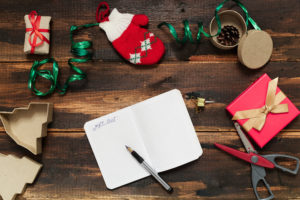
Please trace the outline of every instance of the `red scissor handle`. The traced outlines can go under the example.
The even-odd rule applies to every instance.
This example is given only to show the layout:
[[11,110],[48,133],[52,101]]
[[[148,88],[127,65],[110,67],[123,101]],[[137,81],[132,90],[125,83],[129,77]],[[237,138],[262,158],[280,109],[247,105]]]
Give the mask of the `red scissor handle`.
[[234,156],[252,164],[254,164],[258,166],[269,168],[274,168],[275,166],[272,162],[261,156],[252,152],[251,153],[247,153],[239,151],[235,149],[228,147],[227,146],[216,143],[214,145],[220,149]]

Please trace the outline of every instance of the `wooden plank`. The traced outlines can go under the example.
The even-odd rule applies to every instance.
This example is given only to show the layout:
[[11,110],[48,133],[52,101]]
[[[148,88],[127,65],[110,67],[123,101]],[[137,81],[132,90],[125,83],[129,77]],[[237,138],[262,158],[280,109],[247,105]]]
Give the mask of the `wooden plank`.
[[[138,67],[127,64],[112,47],[103,31],[96,27],[82,31],[76,36],[76,40],[94,40],[94,61],[79,66],[88,74],[88,80],[71,84],[71,89],[64,97],[57,94],[42,98],[33,95],[27,88],[28,74],[33,61],[52,56],[59,61],[61,71],[60,83],[64,81],[71,72],[65,61],[72,56],[70,52],[69,26],[94,22],[95,11],[99,2],[79,0],[69,1],[36,1],[32,2],[19,0],[11,1],[0,0],[1,9],[0,34],[0,92],[0,110],[11,110],[16,107],[22,107],[37,101],[54,103],[54,120],[48,130],[48,137],[43,140],[43,155],[35,156],[13,142],[5,132],[3,127],[0,127],[0,153],[30,157],[44,164],[44,168],[34,184],[28,187],[24,195],[17,198],[37,200],[42,199],[133,199],[255,199],[251,183],[251,171],[249,165],[218,150],[212,145],[215,141],[240,150],[244,150],[225,108],[234,98],[265,72],[273,78],[280,76],[279,86],[298,108],[300,104],[300,80],[299,61],[300,31],[298,23],[300,4],[299,0],[282,1],[278,0],[269,0],[263,1],[255,0],[243,2],[248,9],[250,14],[261,27],[272,35],[274,46],[272,61],[264,68],[254,71],[248,70],[237,62],[236,51],[222,51],[213,47],[207,39],[202,39],[200,44],[188,44],[183,46],[177,45],[166,28],[157,29],[157,24],[163,21],[172,23],[181,38],[183,34],[181,21],[186,18],[190,20],[194,38],[197,31],[197,22],[202,19],[206,29],[220,0],[188,0],[184,1],[154,0],[150,1],[142,0],[115,1],[109,2],[111,8],[117,7],[120,12],[141,13],[148,15],[150,20],[149,29],[162,39],[166,47],[166,53],[160,65],[149,67]],[[218,103],[208,105],[199,114],[195,112],[192,101],[185,101],[204,151],[203,155],[199,160],[162,174],[163,178],[167,180],[175,189],[173,194],[169,195],[150,177],[113,191],[107,190],[89,144],[82,127],[86,121],[104,115],[177,87],[184,93],[194,91],[201,91],[205,97]],[[40,15],[51,15],[53,20],[51,27],[51,54],[46,56],[24,55],[23,50],[25,28],[23,16],[36,8]],[[300,119],[296,118],[292,123],[261,150],[261,154],[280,153],[300,157],[299,149],[300,139]],[[300,199],[299,176],[291,176],[276,170],[267,170],[267,179],[277,199]],[[39,89],[49,86],[45,80],[38,83]],[[230,8],[234,3],[229,3],[225,8]],[[50,69],[50,65],[42,67]]]
[[[54,1],[29,3],[28,1],[14,1],[14,7],[9,1],[1,0],[2,11],[0,14],[1,22],[0,37],[0,61],[31,61],[51,56],[55,57],[55,59],[65,61],[72,56],[70,52],[69,29],[70,25],[78,25],[95,22],[95,13],[98,2],[93,2],[81,0],[73,1]],[[154,0],[150,3],[145,0],[138,1],[132,0],[127,1],[109,2],[112,8],[117,7],[121,12],[138,13],[143,13],[149,16],[150,19],[149,30],[154,32],[165,44],[167,50],[163,60],[188,60],[191,55],[197,55],[196,60],[227,62],[236,60],[236,50],[226,51],[219,50],[212,46],[207,39],[203,39],[199,45],[193,44],[188,44],[183,47],[176,43],[166,28],[159,30],[156,26],[163,21],[167,21],[173,24],[181,37],[183,33],[181,20],[188,18],[191,22],[191,28],[195,36],[197,31],[197,22],[201,20],[204,22],[206,29],[213,16],[214,10],[220,1],[203,0],[203,1],[190,0],[182,2],[178,1],[172,2],[168,1]],[[299,61],[300,32],[298,24],[300,4],[299,0],[292,0],[288,2],[277,0],[271,0],[265,1],[253,0],[244,2],[250,13],[260,26],[272,35],[274,42],[274,51],[272,57],[272,61]],[[47,56],[26,55],[23,53],[24,35],[25,26],[23,18],[24,15],[37,8],[41,15],[52,15],[51,38],[51,54]],[[97,27],[79,32],[78,40],[86,39],[94,41],[94,59],[96,60],[124,62],[109,42],[104,32]],[[232,2],[225,8],[231,8]],[[234,9],[241,10],[234,7]]]
[[[40,98],[32,94],[27,88],[28,75],[31,63],[2,63],[1,68],[0,90],[2,94],[0,98],[1,105],[0,109],[8,111],[16,107],[26,106],[30,102],[35,101],[50,102],[54,103],[54,121],[49,127],[55,129],[71,129],[82,128],[84,123],[89,120],[112,112],[172,89],[177,88],[183,93],[194,91],[201,91],[205,98],[214,100],[217,102],[206,106],[205,110],[199,113],[195,112],[195,107],[193,101],[186,101],[192,121],[198,130],[206,131],[217,130],[232,130],[232,125],[229,114],[225,111],[225,107],[233,100],[253,82],[264,73],[268,73],[272,79],[280,75],[279,85],[285,94],[294,102],[296,106],[300,106],[300,93],[298,92],[300,87],[300,72],[298,62],[284,62],[282,63],[272,62],[260,70],[256,71],[249,70],[237,63],[224,63],[176,62],[164,63],[156,67],[141,68],[125,64],[115,64],[99,62],[91,62],[80,67],[88,74],[88,80],[72,84],[69,92],[64,97],[56,93],[46,98]],[[61,82],[67,79],[65,77],[71,73],[66,63],[59,63],[62,70]],[[288,127],[289,130],[300,130],[300,119],[296,118]],[[42,84],[38,84],[39,88],[46,88],[42,86],[48,86],[47,82],[40,81]],[[43,66],[46,68],[51,66]]]
[[[34,185],[29,186],[26,191],[22,198],[34,200],[43,199],[120,199],[201,199],[255,199],[251,184],[251,174],[250,165],[226,154],[213,146],[214,142],[222,143],[237,149],[244,150],[236,132],[198,132],[198,138],[202,145],[204,152],[203,156],[196,161],[172,170],[162,173],[161,176],[174,187],[174,193],[170,195],[166,192],[150,177],[144,179],[112,191],[106,189],[104,182],[89,144],[84,132],[71,132],[67,133],[59,132],[49,132],[47,138],[45,138],[43,146],[43,154],[39,156],[34,156],[24,149],[18,146],[3,132],[0,133],[0,152],[6,154],[11,153],[21,156],[26,155],[44,164],[44,166]],[[300,191],[299,186],[300,176],[292,176],[277,170],[267,170],[267,179],[277,199],[293,198],[294,199],[300,196]],[[299,149],[300,141],[299,132],[282,132],[265,147],[262,154],[278,153],[291,155],[300,157]]]

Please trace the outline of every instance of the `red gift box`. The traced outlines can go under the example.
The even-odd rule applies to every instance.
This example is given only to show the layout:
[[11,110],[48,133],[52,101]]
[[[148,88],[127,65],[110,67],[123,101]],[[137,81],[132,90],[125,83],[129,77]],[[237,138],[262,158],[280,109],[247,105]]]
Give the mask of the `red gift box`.
[[[226,108],[234,118],[232,119],[237,119],[238,123],[242,126],[258,145],[262,148],[276,135],[287,125],[296,117],[300,114],[299,110],[295,106],[281,91],[277,86],[277,80],[275,79],[271,82],[276,84],[272,87],[277,87],[276,88],[276,92],[274,88],[274,98],[275,96],[275,92],[277,97],[281,96],[282,97],[278,104],[274,106],[269,106],[273,108],[273,112],[266,104],[270,101],[266,100],[268,92],[268,87],[270,90],[271,86],[268,85],[271,81],[270,77],[266,74],[264,74],[250,86],[231,103]],[[256,110],[256,114],[259,113],[257,117],[252,116],[252,118],[235,118],[238,116],[243,116],[242,112],[247,111],[254,109]],[[250,122],[254,122],[260,124],[256,126],[249,126]],[[288,110],[282,112],[276,112],[279,110],[284,107]],[[261,114],[257,111],[260,109]]]

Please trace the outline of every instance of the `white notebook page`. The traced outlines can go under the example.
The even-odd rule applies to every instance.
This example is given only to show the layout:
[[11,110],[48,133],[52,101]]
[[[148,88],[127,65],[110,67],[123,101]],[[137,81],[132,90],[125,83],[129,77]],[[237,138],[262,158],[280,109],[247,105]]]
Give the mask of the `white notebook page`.
[[87,122],[84,127],[98,164],[107,187],[108,189],[113,189],[125,184],[132,182],[145,177],[150,174],[136,162],[124,146],[127,145],[135,149],[146,161],[151,163],[140,135],[137,131],[135,123],[133,120],[131,108],[129,107],[100,118]]
[[202,150],[181,94],[178,90],[172,90],[160,95],[110,114],[93,120],[86,123],[84,127],[98,164],[107,187],[113,189],[148,176],[149,174],[130,154],[126,149],[125,145],[129,146],[141,155],[153,168],[159,172],[174,168],[199,158],[202,154]]
[[155,169],[160,172],[174,168],[196,159],[200,157],[202,153],[202,150],[186,107],[181,94],[179,90],[171,90],[163,95],[157,96],[132,106],[133,112],[138,129],[142,137],[151,161]]

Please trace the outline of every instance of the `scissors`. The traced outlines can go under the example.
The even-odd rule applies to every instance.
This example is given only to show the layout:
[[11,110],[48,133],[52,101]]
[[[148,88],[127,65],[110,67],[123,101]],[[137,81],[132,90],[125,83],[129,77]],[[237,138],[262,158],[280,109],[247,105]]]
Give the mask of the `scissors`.
[[[221,144],[215,143],[215,146],[222,150],[226,152],[247,162],[251,163],[252,173],[252,183],[255,195],[258,200],[269,200],[274,198],[274,195],[271,190],[270,187],[265,178],[266,174],[265,168],[277,168],[283,171],[296,175],[299,169],[299,159],[296,157],[287,155],[279,154],[259,155],[250,142],[238,123],[234,121],[234,125],[240,137],[240,138],[246,149],[247,153],[239,151]],[[287,158],[296,161],[296,168],[293,170],[282,166],[277,164],[275,160],[278,158]],[[260,181],[262,181],[266,187],[270,195],[269,197],[264,198],[260,198],[257,190],[257,186]]]

